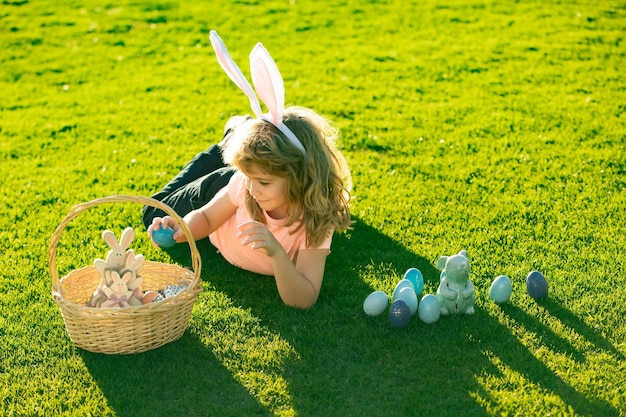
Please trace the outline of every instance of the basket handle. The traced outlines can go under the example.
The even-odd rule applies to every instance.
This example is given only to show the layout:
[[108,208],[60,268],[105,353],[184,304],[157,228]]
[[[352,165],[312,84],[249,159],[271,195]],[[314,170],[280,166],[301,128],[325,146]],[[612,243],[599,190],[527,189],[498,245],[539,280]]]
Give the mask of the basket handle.
[[87,202],[78,204],[71,208],[67,215],[56,229],[51,238],[48,251],[49,257],[49,268],[52,279],[53,287],[58,287],[60,282],[56,265],[56,249],[62,233],[70,221],[86,210],[94,206],[105,203],[134,202],[160,209],[173,218],[178,223],[186,237],[191,250],[192,266],[194,273],[194,280],[190,286],[190,289],[195,289],[199,282],[201,270],[201,259],[195,241],[191,232],[184,220],[169,206],[155,199],[148,197],[125,195],[117,195],[100,198]]

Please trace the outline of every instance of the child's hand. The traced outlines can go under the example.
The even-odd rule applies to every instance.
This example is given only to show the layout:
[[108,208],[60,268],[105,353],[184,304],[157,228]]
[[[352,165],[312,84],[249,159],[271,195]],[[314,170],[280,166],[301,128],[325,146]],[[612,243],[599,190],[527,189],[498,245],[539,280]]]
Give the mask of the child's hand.
[[171,227],[174,231],[173,239],[177,242],[181,242],[186,240],[184,234],[176,221],[172,217],[166,216],[162,218],[158,217],[153,218],[152,223],[148,228],[148,234],[150,238],[152,245],[159,249],[159,245],[153,240],[152,235],[154,230],[166,229],[167,227]]
[[251,248],[257,250],[263,250],[267,256],[272,257],[280,250],[283,250],[283,248],[266,226],[260,222],[252,221],[239,225],[239,229],[240,231],[237,236],[240,240],[242,245],[251,245]]

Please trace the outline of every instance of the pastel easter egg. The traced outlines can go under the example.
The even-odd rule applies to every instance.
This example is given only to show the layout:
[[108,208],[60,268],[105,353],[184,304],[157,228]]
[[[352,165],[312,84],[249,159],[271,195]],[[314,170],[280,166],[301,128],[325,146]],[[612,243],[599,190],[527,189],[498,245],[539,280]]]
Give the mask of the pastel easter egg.
[[398,328],[402,328],[406,327],[409,323],[411,318],[411,314],[410,309],[406,302],[400,299],[394,301],[390,307],[388,315],[389,322],[392,327]]
[[416,313],[418,308],[418,299],[416,294],[413,288],[408,287],[404,287],[399,291],[397,299],[405,301],[409,308],[412,316]]
[[163,248],[168,248],[174,246],[176,242],[173,237],[175,231],[170,227],[164,229],[162,228],[152,230],[152,238],[154,242],[158,245]]
[[547,281],[545,277],[541,272],[537,271],[533,271],[528,274],[526,281],[526,286],[527,292],[529,296],[536,300],[542,299],[546,297],[548,293],[548,285]]
[[490,287],[489,293],[489,297],[497,304],[501,304],[509,301],[510,297],[512,293],[512,285],[510,280],[507,276],[501,275],[494,279]]
[[374,291],[365,298],[363,305],[363,309],[366,314],[373,317],[381,315],[387,307],[389,301],[386,293],[382,291]]
[[423,275],[419,269],[415,268],[410,268],[404,273],[404,278],[412,282],[416,295],[420,295],[423,293],[424,283]]
[[145,292],[142,298],[142,303],[145,304],[152,303],[154,300],[159,294],[158,292],[154,291],[149,291]]
[[441,308],[438,300],[436,296],[432,294],[427,294],[420,300],[418,310],[418,315],[421,321],[425,323],[430,324],[435,322],[439,319],[441,312]]
[[414,289],[414,287],[411,281],[407,279],[401,279],[396,285],[393,292],[392,299],[395,301],[401,289],[408,287]]

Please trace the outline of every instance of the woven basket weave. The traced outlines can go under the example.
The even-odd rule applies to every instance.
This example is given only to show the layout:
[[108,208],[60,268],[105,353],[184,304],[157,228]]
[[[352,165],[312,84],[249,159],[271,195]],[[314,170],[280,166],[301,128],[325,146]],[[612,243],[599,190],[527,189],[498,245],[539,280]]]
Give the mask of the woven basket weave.
[[[193,236],[184,221],[168,206],[154,199],[140,196],[119,195],[101,198],[74,206],[52,235],[49,248],[49,268],[52,278],[52,296],[60,310],[70,339],[80,348],[94,352],[112,354],[127,354],[143,352],[157,348],[181,337],[189,325],[192,309],[198,293],[202,291],[200,282],[201,260]],[[121,202],[134,202],[158,208],[162,210],[177,221],[184,233],[190,246],[193,271],[176,265],[149,261],[145,261],[141,274],[143,281],[141,287],[142,291],[163,289],[169,285],[187,285],[186,289],[176,295],[159,302],[129,307],[105,308],[87,307],[86,305],[100,282],[100,276],[94,265],[74,270],[59,280],[56,264],[56,249],[62,233],[70,221],[86,210],[96,205]]]

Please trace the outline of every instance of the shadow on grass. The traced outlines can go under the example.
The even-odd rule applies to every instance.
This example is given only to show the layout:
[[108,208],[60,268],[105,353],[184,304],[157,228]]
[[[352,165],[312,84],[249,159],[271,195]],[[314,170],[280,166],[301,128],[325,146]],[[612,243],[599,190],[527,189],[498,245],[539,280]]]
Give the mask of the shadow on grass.
[[584,338],[598,349],[603,350],[609,354],[615,356],[620,360],[624,360],[624,355],[595,329],[592,328],[577,316],[565,308],[560,304],[556,302],[551,298],[548,298],[542,302],[543,307],[553,316],[558,318],[563,324],[571,329]]
[[[481,362],[484,366],[481,373],[502,376],[502,371],[491,360],[484,362],[489,355],[496,357],[503,366],[523,377],[542,391],[547,390],[551,392],[578,415],[594,416],[598,415],[607,416],[618,416],[619,412],[600,398],[589,397],[575,389],[554,372],[549,365],[541,361],[517,338],[505,327],[500,324],[492,317],[479,310],[478,314],[484,317],[485,321],[479,326],[474,326],[470,334],[472,338],[480,341],[480,349],[484,354],[472,359]],[[517,325],[522,327],[527,331],[538,335],[543,345],[552,351],[571,358],[579,364],[584,363],[584,354],[580,352],[570,343],[542,324],[536,319],[514,305],[507,304],[501,307],[509,318],[513,319]],[[485,401],[490,402],[493,409],[498,409],[497,400],[492,397],[484,386],[477,386],[477,394]],[[549,407],[546,403],[544,412],[556,406]],[[555,304],[553,301],[544,300],[543,303]],[[561,312],[568,311],[560,306]],[[505,375],[504,379],[512,377]],[[532,414],[532,410],[527,411]]]
[[107,355],[81,351],[82,358],[94,379],[106,398],[109,407],[120,417],[164,416],[207,416],[211,415],[228,416],[265,416],[271,414],[249,394],[246,390],[199,340],[187,332],[182,338],[155,350],[139,354],[127,355]]
[[[589,398],[569,385],[538,359],[504,325],[479,306],[472,317],[443,317],[435,324],[427,325],[414,318],[406,329],[392,329],[385,316],[370,318],[362,312],[362,301],[373,289],[362,280],[360,272],[401,275],[409,267],[420,268],[430,288],[436,288],[439,273],[428,260],[405,249],[395,241],[357,219],[350,237],[336,237],[328,261],[324,286],[317,305],[306,312],[285,307],[277,294],[273,280],[237,270],[230,266],[205,243],[199,245],[203,258],[203,280],[259,320],[262,326],[288,343],[297,354],[281,363],[279,372],[287,385],[290,404],[298,415],[368,415],[482,415],[501,406],[479,379],[484,375],[502,376],[489,354],[495,356],[508,368],[522,375],[540,389],[549,390],[576,413],[583,415],[618,415],[618,411],[599,398]],[[152,352],[126,357],[113,357],[84,353],[85,362],[113,409],[120,415],[146,415],[155,409],[162,415],[263,415],[271,412],[235,379],[208,347],[200,341],[211,336],[203,331],[205,323],[199,322],[178,341]],[[529,331],[540,333],[547,349],[573,357],[576,362],[584,362],[584,356],[567,341],[515,306],[505,305],[505,313]],[[617,351],[563,307],[552,301],[544,305],[549,312],[599,347],[615,355]],[[188,262],[187,255],[173,251],[181,264]],[[451,253],[462,248],[450,248]]]

